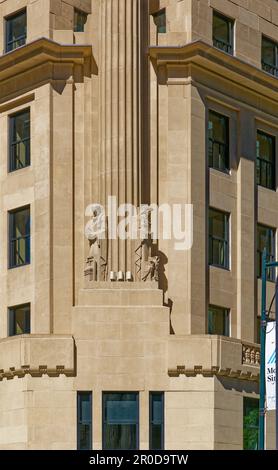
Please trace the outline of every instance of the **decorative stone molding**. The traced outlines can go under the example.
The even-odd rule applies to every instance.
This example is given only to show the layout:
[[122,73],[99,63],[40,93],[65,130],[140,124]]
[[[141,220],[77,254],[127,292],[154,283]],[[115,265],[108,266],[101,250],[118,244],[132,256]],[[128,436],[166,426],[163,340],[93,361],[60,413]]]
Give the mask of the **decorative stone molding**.
[[233,370],[229,368],[221,369],[220,367],[214,366],[209,369],[204,368],[201,366],[195,366],[192,368],[187,368],[184,366],[177,366],[177,369],[168,369],[168,375],[171,377],[179,377],[180,375],[184,375],[188,377],[195,377],[198,375],[203,375],[204,377],[208,377],[219,376],[239,379],[243,380],[254,381],[259,382],[259,371],[255,371],[253,374],[251,371],[240,370]]
[[151,59],[161,71],[163,76],[161,78],[169,84],[172,82],[177,85],[176,77],[172,78],[171,69],[174,67],[183,67],[195,65],[198,67],[208,70],[221,77],[232,81],[235,85],[239,84],[247,90],[252,89],[253,93],[256,92],[263,96],[271,99],[277,103],[277,93],[278,87],[277,78],[250,64],[234,56],[230,56],[222,51],[201,40],[199,40],[180,46],[149,46],[149,55]]
[[0,341],[0,382],[4,379],[10,380],[16,377],[23,377],[27,375],[38,377],[45,375],[52,377],[58,377],[59,375],[72,376],[76,375],[74,355],[74,340],[72,336],[52,335],[24,335],[16,337],[8,338]]
[[60,87],[64,86],[65,82],[72,80],[77,82],[81,80],[83,76],[90,76],[97,73],[97,66],[92,53],[92,47],[88,45],[63,45],[46,38],[40,38],[8,53],[0,56],[0,104],[19,96],[26,92],[36,88],[42,84],[51,83],[53,87]]
[[177,338],[174,337],[169,339],[169,360],[168,375],[171,377],[178,377],[182,375],[194,377],[198,375],[202,375],[206,377],[219,376],[250,381],[258,381],[260,372],[260,347],[255,344],[243,343],[237,339],[220,336],[208,335],[190,335]]
[[242,364],[245,364],[259,366],[260,364],[260,348],[261,347],[250,344],[243,344],[242,347]]

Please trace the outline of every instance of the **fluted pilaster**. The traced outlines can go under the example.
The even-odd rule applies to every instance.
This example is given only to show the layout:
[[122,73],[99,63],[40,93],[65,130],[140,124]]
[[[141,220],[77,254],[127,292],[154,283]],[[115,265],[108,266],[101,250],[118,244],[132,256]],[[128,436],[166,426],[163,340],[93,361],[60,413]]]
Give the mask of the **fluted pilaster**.
[[[100,90],[101,94],[100,117],[101,132],[100,169],[100,193],[101,203],[106,205],[108,196],[117,196],[118,204],[130,203],[136,206],[140,204],[140,107],[140,85],[141,81],[140,62],[141,53],[140,48],[140,20],[143,1],[138,0],[101,0],[101,40],[100,63]],[[134,271],[134,242],[118,240],[109,240],[108,247],[108,271]]]

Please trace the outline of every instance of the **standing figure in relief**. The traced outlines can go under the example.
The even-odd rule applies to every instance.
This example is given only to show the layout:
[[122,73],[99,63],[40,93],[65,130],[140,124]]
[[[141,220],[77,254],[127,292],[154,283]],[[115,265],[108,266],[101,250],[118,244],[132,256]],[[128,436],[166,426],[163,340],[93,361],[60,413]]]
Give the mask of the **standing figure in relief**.
[[90,275],[90,280],[95,281],[105,280],[106,274],[106,260],[103,256],[102,249],[102,245],[104,245],[106,241],[106,221],[102,206],[98,204],[95,204],[91,206],[92,217],[86,226],[85,231],[85,235],[88,240],[90,244],[90,248],[89,253],[87,259],[87,266],[85,270],[85,276]]

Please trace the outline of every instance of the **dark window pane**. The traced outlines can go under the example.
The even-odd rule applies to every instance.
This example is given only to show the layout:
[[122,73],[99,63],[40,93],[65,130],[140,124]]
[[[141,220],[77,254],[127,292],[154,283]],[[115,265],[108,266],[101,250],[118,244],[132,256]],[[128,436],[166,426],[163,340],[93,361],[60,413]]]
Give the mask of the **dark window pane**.
[[218,13],[214,12],[213,17],[213,42],[214,46],[230,54],[234,53],[233,52],[233,27],[234,21]]
[[214,209],[210,209],[209,212],[209,264],[220,267],[227,268],[228,270],[229,264],[229,215],[223,212]]
[[209,166],[218,170],[225,171],[229,171],[229,120],[228,118],[213,111],[209,111],[208,133],[209,143],[208,153],[209,155]]
[[163,9],[153,15],[155,26],[156,24],[157,29],[157,33],[166,33],[166,11],[167,10]]
[[9,336],[13,336],[25,334],[30,334],[30,304],[26,304],[26,305],[9,308],[8,311]]
[[123,450],[134,450],[138,448],[138,434],[139,418],[138,397],[138,393],[103,393],[103,445],[104,449]]
[[84,32],[85,28],[85,25],[87,21],[87,17],[88,15],[86,13],[79,10],[75,9],[74,14],[74,32]]
[[208,318],[208,334],[214,335],[229,336],[230,336],[230,325],[229,310],[224,308],[212,306],[209,307]]
[[275,174],[276,170],[275,159],[275,137],[269,135],[261,131],[257,132],[256,154],[257,180],[257,184],[272,190],[276,190],[276,181]]
[[269,73],[273,75],[278,76],[278,44],[266,38],[262,38],[262,69]]
[[258,450],[259,425],[259,400],[257,399],[248,398],[244,397],[243,414],[244,412],[243,421],[243,426],[244,450]]
[[11,172],[26,167],[30,165],[30,110],[26,110],[15,115],[9,118],[10,121],[9,126],[10,130],[9,141],[9,145],[10,149],[9,154],[10,161],[9,162],[9,171]]
[[150,431],[150,450],[164,450],[164,393],[160,392],[150,392],[150,421],[149,425]]
[[[275,239],[276,229],[261,225],[257,225],[257,276],[260,278],[262,274],[262,262],[264,249],[266,249],[267,262],[275,261]],[[275,280],[275,268],[268,269],[267,278],[268,280],[273,281]]]
[[9,213],[9,267],[12,268],[21,266],[30,263],[30,207],[14,211]]
[[78,392],[77,395],[77,450],[92,450],[92,392]]
[[11,16],[6,19],[6,53],[21,46],[26,43],[27,29],[27,19],[26,10],[25,10],[15,15]]

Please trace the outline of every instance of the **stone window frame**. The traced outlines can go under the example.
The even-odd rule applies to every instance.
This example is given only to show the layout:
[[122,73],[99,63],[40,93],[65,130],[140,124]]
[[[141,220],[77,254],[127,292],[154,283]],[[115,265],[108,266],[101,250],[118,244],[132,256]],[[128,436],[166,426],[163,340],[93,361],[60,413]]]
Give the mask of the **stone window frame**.
[[[164,450],[165,446],[165,394],[164,392],[156,391],[150,391],[149,394],[149,450]],[[158,396],[160,395],[161,397],[161,413],[162,417],[160,422],[158,423],[154,423],[153,414],[153,398],[154,396]],[[153,446],[152,433],[152,427],[154,424],[162,426],[161,427],[161,446],[158,448]]]
[[[31,166],[31,108],[32,107],[28,106],[8,114],[7,113],[8,125],[8,140],[7,138],[8,144],[8,173],[13,173],[20,170],[27,168]],[[17,117],[28,112],[29,114],[29,137],[20,141],[13,140],[13,131],[12,126],[13,128],[14,121]],[[13,161],[12,150],[12,146],[22,142],[23,140],[28,142],[28,148],[27,163],[21,168],[16,168]]]
[[[231,337],[231,309],[227,307],[223,307],[218,305],[211,304],[210,303],[208,307],[207,322],[207,334],[212,335],[218,335],[227,337]],[[218,310],[222,310],[224,314],[226,317],[224,320],[224,326],[225,330],[223,334],[217,333],[213,333],[209,332],[209,311],[213,309]]]
[[[25,205],[8,211],[8,268],[9,270],[27,266],[31,264],[31,204]],[[21,211],[27,210],[25,209],[29,209],[29,230],[27,234],[21,237],[17,237],[13,236],[15,220],[14,221],[14,216]],[[16,264],[14,260],[13,249],[12,244],[17,241],[22,239],[26,240],[25,241],[25,250],[27,246],[28,257],[20,264]]]
[[[93,401],[92,391],[77,391],[77,450],[88,450],[92,450],[93,446],[92,444],[93,430],[93,422],[92,399]],[[89,404],[90,414],[89,419],[85,419],[85,421],[82,417],[81,408],[81,398],[83,397],[85,396],[89,397]],[[87,449],[86,447],[86,449],[81,446],[81,425],[84,425],[89,427],[89,434],[88,439],[90,443],[89,448]]]
[[[256,133],[256,185],[272,191],[276,191],[277,189],[277,165],[276,161],[277,157],[277,136],[273,133],[269,132],[263,128],[257,126]],[[265,160],[261,157],[258,157],[258,149],[257,145],[258,141],[258,134],[264,135],[270,138],[274,141],[273,150],[273,161],[272,163]],[[257,173],[258,165],[258,161],[259,159],[260,163],[264,161],[268,164],[273,166],[272,171],[274,179],[274,180],[271,186],[267,186],[263,185],[261,180],[261,178],[259,183],[258,181],[258,177]]]
[[[225,234],[223,239],[210,234],[209,222],[208,225],[208,256],[209,266],[230,271],[231,269],[231,213],[224,210],[209,206],[208,211],[208,218],[210,222],[210,212],[212,211],[220,213],[226,218],[224,222],[225,226],[224,230]],[[210,248],[211,242],[216,240],[224,244],[224,264],[216,264],[211,261],[211,253]]]
[[[4,52],[5,54],[13,51],[20,47],[24,46],[25,45],[27,41],[28,25],[27,6],[23,7],[18,10],[9,14],[4,17]],[[20,15],[25,15],[26,21],[26,27],[25,34],[20,36],[16,39],[12,41],[8,41],[8,27],[9,21],[10,21],[17,17],[22,16]],[[10,48],[8,46],[9,43],[13,44],[19,41],[20,43],[18,46]]]
[[[15,305],[17,306],[8,307],[8,337],[12,337],[17,336],[24,334],[31,334],[31,303],[24,303],[26,304]],[[16,312],[20,309],[28,309],[28,315],[26,319],[26,313],[25,311],[24,325],[24,329],[23,333],[16,333],[15,323],[16,319]]]
[[[272,245],[271,249],[271,253],[267,253],[267,261],[275,261],[276,259],[277,245],[277,228],[263,223],[257,222],[256,231],[256,271],[257,279],[261,279],[261,273],[262,257],[263,253],[262,251],[258,249],[258,229],[259,227],[264,228],[270,230],[274,232],[273,235],[271,245]],[[276,277],[275,272],[275,268],[272,268],[268,270],[267,275],[267,281],[271,282],[275,282]],[[258,271],[259,268],[259,273]]]
[[103,391],[102,394],[102,446],[103,450],[115,450],[113,449],[106,449],[105,433],[106,415],[106,409],[105,407],[106,403],[105,396],[112,395],[133,395],[137,398],[134,400],[136,404],[136,409],[137,415],[135,424],[136,428],[136,448],[132,450],[139,450],[140,444],[139,438],[140,422],[140,392],[138,391]]
[[[277,42],[273,39],[263,34],[262,36],[261,55],[261,62],[262,70],[278,78],[278,42]],[[264,41],[269,43],[270,44],[274,47],[275,63],[276,64],[270,64],[264,61],[263,58],[263,43]]]
[[[207,125],[208,139],[208,144],[207,142],[208,147],[207,151],[208,157],[208,164],[209,168],[222,172],[226,174],[230,174],[231,166],[230,135],[230,118],[231,117],[226,114],[220,112],[209,106],[208,111]],[[209,129],[210,115],[211,113],[225,119],[225,120],[227,124],[226,132],[226,136],[227,142],[223,143],[218,142],[214,140],[213,145],[216,143],[218,145],[224,145],[228,148],[227,153],[227,155],[225,155],[225,163],[226,167],[225,169],[221,169],[219,165],[219,167],[214,166],[213,163],[211,165],[210,158],[210,144],[211,140],[209,137]]]
[[[215,9],[213,9],[212,18],[212,38],[213,46],[222,51],[232,56],[234,55],[235,51],[235,19]],[[225,21],[228,25],[229,29],[229,33],[231,37],[229,42],[227,43],[215,37],[214,32],[214,17],[217,17]],[[222,45],[220,48],[220,43],[222,43]]]

